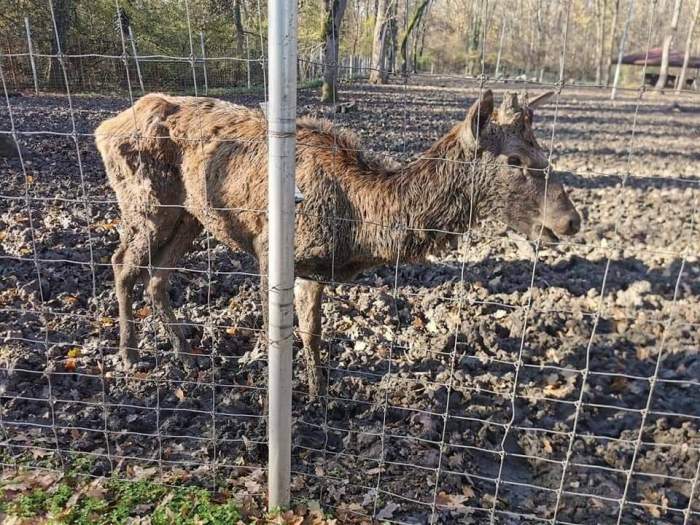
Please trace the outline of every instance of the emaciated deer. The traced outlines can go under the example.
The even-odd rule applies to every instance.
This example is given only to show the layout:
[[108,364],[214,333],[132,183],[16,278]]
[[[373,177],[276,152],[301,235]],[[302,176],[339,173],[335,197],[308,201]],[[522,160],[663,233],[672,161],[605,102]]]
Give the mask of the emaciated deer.
[[[304,196],[296,215],[296,274],[295,301],[307,363],[311,395],[319,393],[320,364],[321,302],[324,281],[350,279],[358,273],[387,262],[420,260],[448,240],[444,232],[464,232],[480,217],[499,220],[531,239],[540,236],[549,241],[578,232],[581,219],[555,173],[549,173],[547,160],[532,131],[533,108],[550,96],[550,92],[531,101],[509,94],[496,112],[491,91],[486,91],[470,108],[465,120],[456,125],[419,158],[394,170],[365,157],[355,137],[332,127],[327,121],[299,118],[297,128],[296,181]],[[227,247],[245,249],[259,260],[263,308],[266,312],[267,236],[266,226],[267,186],[266,120],[263,113],[215,99],[148,94],[120,114],[103,122],[96,130],[96,141],[122,213],[121,243],[112,257],[120,318],[120,353],[127,364],[137,361],[137,346],[132,313],[133,287],[143,277],[155,311],[163,318],[174,350],[183,355],[191,351],[170,305],[167,288],[169,273],[204,228]]]

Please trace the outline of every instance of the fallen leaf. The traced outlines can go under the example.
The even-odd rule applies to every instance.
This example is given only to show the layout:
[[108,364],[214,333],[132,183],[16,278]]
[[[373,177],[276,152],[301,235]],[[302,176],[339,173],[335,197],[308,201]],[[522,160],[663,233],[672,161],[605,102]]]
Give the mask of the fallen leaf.
[[[474,494],[468,486],[467,494],[448,494],[443,491],[438,494],[436,498],[436,503],[441,506],[453,509],[463,508],[465,502],[472,498]],[[463,492],[465,492],[465,486],[463,486]]]
[[119,224],[119,219],[112,219],[98,222],[94,224],[94,229],[99,230],[107,231],[114,230]]
[[143,468],[135,464],[132,469],[134,478],[140,480],[152,478],[156,475],[158,471],[157,467],[153,467]]
[[467,497],[472,499],[475,495],[474,491],[471,486],[467,485],[463,485],[462,488],[462,494]]
[[177,388],[175,391],[175,396],[181,401],[183,401],[186,397],[186,396],[184,392],[181,388]]
[[430,320],[426,326],[427,331],[431,333],[438,333],[439,331],[438,325],[436,324],[434,320]]
[[79,300],[77,296],[71,295],[66,295],[62,297],[63,302],[70,305],[74,305],[78,303]]
[[86,496],[98,499],[103,499],[104,495],[106,491],[101,478],[96,478],[90,483],[85,491]]
[[34,459],[38,459],[46,457],[51,455],[55,452],[53,450],[39,449],[31,449],[31,454]]
[[381,520],[384,519],[390,519],[393,517],[393,513],[398,509],[399,509],[399,505],[390,501],[389,503],[377,513],[377,519]]
[[143,307],[138,309],[135,314],[137,318],[142,319],[144,319],[149,316],[152,312],[150,307],[149,306],[145,306]]
[[73,347],[68,350],[67,355],[69,358],[73,358],[74,359],[80,357],[81,353],[81,349],[78,347]]
[[553,448],[550,441],[548,439],[544,438],[543,439],[543,445],[544,451],[548,454],[552,454],[553,452]]
[[622,377],[614,377],[610,384],[610,391],[617,393],[622,393],[628,390],[629,382],[626,378]]
[[564,398],[570,394],[573,390],[573,386],[565,383],[560,385],[554,384],[547,385],[543,388],[545,395],[550,396],[556,398]]

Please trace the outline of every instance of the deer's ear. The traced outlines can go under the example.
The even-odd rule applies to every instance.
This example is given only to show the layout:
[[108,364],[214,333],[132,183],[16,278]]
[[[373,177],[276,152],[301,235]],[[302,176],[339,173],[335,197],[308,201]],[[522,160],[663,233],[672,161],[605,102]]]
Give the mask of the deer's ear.
[[550,91],[542,94],[527,102],[528,107],[533,109],[543,104],[552,97],[555,93],[554,91]]
[[493,93],[489,88],[483,92],[478,100],[473,103],[469,110],[466,118],[466,122],[469,132],[475,141],[488,124],[492,116],[494,105]]

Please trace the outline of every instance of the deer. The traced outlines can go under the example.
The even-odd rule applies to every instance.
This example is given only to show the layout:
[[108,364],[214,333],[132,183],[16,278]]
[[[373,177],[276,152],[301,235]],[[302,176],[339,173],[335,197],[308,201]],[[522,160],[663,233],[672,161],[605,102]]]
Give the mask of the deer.
[[[466,116],[414,161],[391,165],[364,154],[357,136],[326,121],[301,116],[296,125],[296,184],[304,196],[295,213],[295,307],[306,366],[309,393],[312,398],[322,393],[321,340],[321,306],[325,282],[351,279],[363,272],[387,263],[421,261],[448,242],[447,232],[465,232],[483,219],[497,220],[529,239],[550,242],[578,233],[582,219],[532,131],[534,110],[553,95],[549,91],[529,101],[526,94],[506,93],[500,107],[495,110],[493,92],[486,89],[468,109]],[[160,316],[175,354],[185,360],[192,351],[173,312],[168,295],[168,282],[171,271],[203,230],[229,248],[250,253],[259,261],[263,326],[266,330],[267,280],[267,122],[263,112],[213,98],[171,96],[155,93],[140,98],[132,107],[101,123],[95,131],[96,143],[121,212],[120,243],[112,257],[116,296],[119,309],[119,355],[127,368],[139,361],[132,306],[135,283],[142,279],[155,313]]]

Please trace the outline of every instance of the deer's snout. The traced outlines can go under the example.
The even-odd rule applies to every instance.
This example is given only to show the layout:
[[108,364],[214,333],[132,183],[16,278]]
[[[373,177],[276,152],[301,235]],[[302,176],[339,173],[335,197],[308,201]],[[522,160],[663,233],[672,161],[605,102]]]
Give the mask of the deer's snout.
[[555,222],[553,229],[556,234],[566,236],[574,235],[580,231],[581,225],[581,216],[574,208],[570,212],[565,214]]

